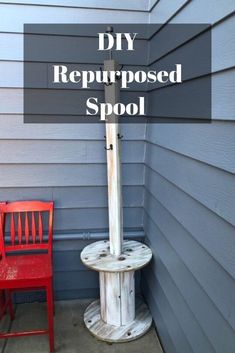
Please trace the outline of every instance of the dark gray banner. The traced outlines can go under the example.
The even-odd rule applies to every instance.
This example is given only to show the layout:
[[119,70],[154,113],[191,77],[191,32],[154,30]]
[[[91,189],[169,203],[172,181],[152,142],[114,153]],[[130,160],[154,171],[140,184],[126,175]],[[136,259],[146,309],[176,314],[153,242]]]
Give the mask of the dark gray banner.
[[[109,117],[113,112],[118,115],[118,121],[124,123],[157,123],[183,123],[210,122],[211,116],[211,30],[209,24],[113,24],[111,33],[105,24],[80,24],[76,25],[64,24],[25,24],[24,29],[24,123],[88,123],[109,121]],[[117,83],[120,88],[120,98],[115,106],[108,105],[104,98],[104,87]],[[105,70],[104,62],[111,58],[117,62],[117,70],[113,72]]]

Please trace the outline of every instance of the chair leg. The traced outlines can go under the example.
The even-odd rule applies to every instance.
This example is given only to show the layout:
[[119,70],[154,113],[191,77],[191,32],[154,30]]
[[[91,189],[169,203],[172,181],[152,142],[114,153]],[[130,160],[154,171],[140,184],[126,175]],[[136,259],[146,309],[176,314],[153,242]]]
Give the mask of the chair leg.
[[10,319],[13,321],[15,317],[14,312],[14,310],[12,298],[12,294],[10,290],[9,290],[7,294],[8,296],[8,300],[7,298],[9,305],[8,303],[9,307]]
[[54,351],[54,312],[53,295],[53,291],[52,282],[50,282],[47,287],[47,297],[48,315],[48,322],[49,334],[50,352],[53,353]]
[[0,321],[5,314],[6,312],[6,302],[7,304],[6,299],[5,292],[4,290],[0,290]]
[[55,307],[54,294],[53,283],[53,279],[52,277],[51,283],[52,289],[52,293],[53,307],[53,314],[55,317]]

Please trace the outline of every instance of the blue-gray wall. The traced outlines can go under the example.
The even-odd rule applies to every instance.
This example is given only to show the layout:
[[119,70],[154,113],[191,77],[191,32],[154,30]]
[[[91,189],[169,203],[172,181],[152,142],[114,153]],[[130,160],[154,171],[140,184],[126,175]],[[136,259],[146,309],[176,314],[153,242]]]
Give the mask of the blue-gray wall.
[[[80,252],[91,240],[78,240],[89,237],[89,232],[96,237],[107,237],[108,217],[107,204],[106,156],[104,148],[104,127],[100,124],[81,124],[51,125],[43,124],[29,125],[23,124],[23,23],[72,23],[93,22],[106,24],[111,18],[118,22],[129,22],[146,23],[149,15],[146,2],[136,1],[78,0],[32,0],[28,1],[0,1],[0,193],[0,200],[42,199],[55,201],[54,267],[55,273],[55,293],[57,299],[93,296],[98,294],[98,277],[94,271],[89,271],[80,263]],[[122,128],[123,140],[123,183],[125,236],[135,236],[143,235],[143,218],[145,129],[144,125],[132,126],[128,124]],[[47,64],[43,63],[45,70]]]
[[153,263],[142,273],[143,291],[151,310],[166,353],[233,353],[235,345],[235,287],[234,283],[235,271],[234,227],[235,219],[235,126],[233,121],[235,117],[235,81],[234,60],[235,52],[234,29],[235,17],[231,14],[235,9],[234,0],[195,0],[191,1],[179,0],[123,1],[35,0],[22,0],[9,3],[0,0],[0,102],[0,199],[7,200],[38,198],[56,200],[55,240],[55,285],[57,298],[69,298],[93,296],[98,295],[98,279],[95,273],[84,268],[79,260],[80,251],[91,240],[79,240],[78,237],[89,237],[88,231],[100,237],[107,235],[107,201],[106,173],[103,132],[101,125],[59,125],[24,125],[22,113],[23,41],[23,23],[78,23],[87,19],[99,23],[115,22],[144,23],[195,23],[208,22],[213,24],[212,36],[213,44],[213,124],[192,124],[188,125],[174,124],[144,126],[140,124],[123,126],[124,141],[123,148],[123,183],[125,223],[126,235],[136,236],[145,234],[154,254]]
[[154,253],[154,260],[142,276],[144,292],[154,317],[166,353],[232,353],[235,348],[235,222],[235,73],[234,67],[235,49],[235,17],[232,13],[235,9],[234,1],[199,0],[189,1],[160,0],[152,10],[150,17],[151,22],[186,23],[212,23],[212,67],[213,71],[212,82],[212,112],[213,122],[209,124],[162,124],[148,126],[146,136],[144,221],[144,228],[148,241]]

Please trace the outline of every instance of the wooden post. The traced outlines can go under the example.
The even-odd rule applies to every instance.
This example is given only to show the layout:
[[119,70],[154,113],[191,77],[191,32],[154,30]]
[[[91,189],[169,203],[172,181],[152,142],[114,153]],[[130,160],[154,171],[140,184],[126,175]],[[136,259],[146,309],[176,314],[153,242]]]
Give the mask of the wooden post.
[[[110,253],[115,256],[119,256],[122,252],[123,230],[123,217],[122,204],[121,181],[120,145],[119,132],[119,126],[116,115],[114,113],[106,118],[106,137],[107,159],[108,187],[109,220]],[[113,105],[119,101],[119,80],[117,82],[107,86],[105,86],[105,102]],[[118,70],[118,64],[113,60],[108,60],[104,62],[104,71],[114,71]]]
[[104,322],[111,325],[117,326],[121,326],[131,323],[135,318],[135,290],[134,275],[134,271],[127,272],[100,272],[100,290],[101,312],[101,316]]
[[[119,127],[118,120],[114,113],[111,115],[106,117],[106,138],[107,160],[108,195],[109,215],[109,228],[110,250],[110,254],[116,257],[120,256],[122,252],[123,232],[123,217],[122,204],[121,181],[121,173]],[[120,286],[121,284],[120,273],[100,272],[100,291],[101,303],[103,303],[101,313],[102,319],[107,323],[111,325],[122,326],[122,311],[121,290]],[[119,82],[117,82],[107,86],[105,86],[105,102],[113,105],[119,102]],[[118,64],[113,60],[108,60],[104,62],[104,70],[109,72],[118,70]],[[112,302],[112,306],[108,304]]]
[[[104,341],[117,342],[122,342],[134,340],[144,334],[151,327],[152,318],[146,304],[141,301],[137,301],[135,306],[135,283],[134,279],[135,271],[145,266],[151,260],[152,254],[151,250],[145,245],[139,242],[127,240],[123,240],[123,221],[122,200],[121,183],[120,140],[119,125],[115,113],[106,118],[106,139],[107,161],[108,189],[109,221],[109,243],[105,240],[96,242],[85,247],[81,254],[81,259],[84,264],[90,268],[99,272],[100,284],[100,301],[96,301],[90,304],[86,310],[84,316],[84,322],[87,327],[95,336]],[[119,102],[119,83],[118,82],[105,86],[105,101],[113,105]],[[108,60],[104,62],[104,71],[118,71],[118,64],[113,60]]]

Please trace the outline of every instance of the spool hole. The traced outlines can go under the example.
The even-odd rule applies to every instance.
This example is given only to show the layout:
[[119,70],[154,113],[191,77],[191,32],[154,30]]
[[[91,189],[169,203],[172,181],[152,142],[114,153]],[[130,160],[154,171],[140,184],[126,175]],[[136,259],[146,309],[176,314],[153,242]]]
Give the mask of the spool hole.
[[100,259],[102,257],[106,257],[108,255],[105,253],[103,253],[99,255]]
[[126,258],[123,256],[121,256],[117,259],[120,261],[124,261]]

